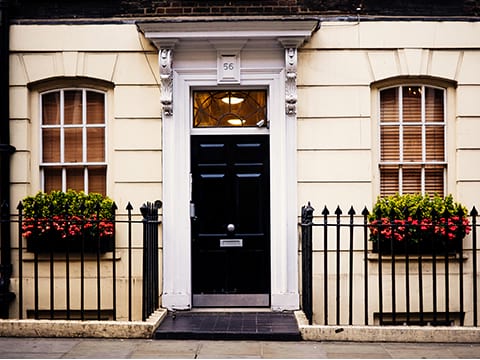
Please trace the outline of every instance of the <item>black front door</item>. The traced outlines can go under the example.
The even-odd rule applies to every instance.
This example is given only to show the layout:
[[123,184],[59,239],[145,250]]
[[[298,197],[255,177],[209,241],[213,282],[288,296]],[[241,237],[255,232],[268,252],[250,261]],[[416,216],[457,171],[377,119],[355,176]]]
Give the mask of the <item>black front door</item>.
[[268,135],[193,135],[191,142],[192,201],[192,276],[193,306],[270,306],[270,215],[269,142]]

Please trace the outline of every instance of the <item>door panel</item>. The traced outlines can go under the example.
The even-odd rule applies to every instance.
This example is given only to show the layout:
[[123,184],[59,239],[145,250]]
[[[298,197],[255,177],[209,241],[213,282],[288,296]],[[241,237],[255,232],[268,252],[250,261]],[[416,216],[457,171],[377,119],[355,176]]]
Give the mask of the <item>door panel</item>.
[[192,220],[192,285],[194,306],[268,306],[270,287],[270,237],[269,146],[268,135],[211,135],[207,136],[192,136],[192,154],[191,158],[192,182],[192,201],[195,207],[195,216]]

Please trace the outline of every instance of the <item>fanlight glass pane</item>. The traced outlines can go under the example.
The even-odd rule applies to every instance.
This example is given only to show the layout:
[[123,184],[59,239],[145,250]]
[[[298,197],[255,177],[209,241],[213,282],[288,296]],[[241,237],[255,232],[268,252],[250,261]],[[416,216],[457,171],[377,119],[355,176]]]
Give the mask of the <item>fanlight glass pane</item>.
[[204,127],[254,127],[261,121],[267,121],[266,102],[266,90],[243,90],[239,91],[193,91],[193,126],[197,128]]

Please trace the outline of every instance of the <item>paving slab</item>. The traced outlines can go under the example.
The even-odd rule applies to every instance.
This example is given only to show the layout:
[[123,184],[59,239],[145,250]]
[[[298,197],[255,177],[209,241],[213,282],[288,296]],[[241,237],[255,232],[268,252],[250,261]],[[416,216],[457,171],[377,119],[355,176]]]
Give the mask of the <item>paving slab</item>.
[[21,338],[1,337],[0,342],[0,358],[18,359],[23,358],[93,358],[98,359],[119,358],[169,358],[173,359],[234,358],[242,359],[255,358],[297,359],[308,358],[320,358],[369,359],[380,358],[384,359],[399,358],[435,359],[442,358],[480,358],[480,342],[476,344],[444,343],[363,342],[297,341],[237,341],[225,340],[221,341],[209,340],[161,340],[139,339],[98,339],[80,338],[76,339],[54,338]]
[[177,358],[192,359],[196,357],[201,346],[201,344],[197,341],[184,341],[164,340],[160,341],[152,340],[146,340],[143,342],[138,343],[135,349],[131,354],[131,358]]
[[203,341],[199,349],[197,358],[220,358],[224,357],[229,358],[261,358],[261,350],[262,342],[250,341]]
[[262,344],[262,358],[272,358],[276,359],[285,357],[298,359],[305,358],[326,358],[327,354],[324,348],[321,343],[311,342],[295,342],[291,343],[275,342],[267,342]]
[[123,358],[130,358],[131,353],[138,347],[138,343],[120,339],[116,341],[97,339],[99,340],[91,339],[84,339],[67,352],[66,355],[69,358],[114,358],[118,359]]
[[423,358],[433,358],[437,359],[446,358],[456,358],[456,355],[451,350],[450,345],[438,344],[413,344],[411,343],[403,344],[385,344],[384,346],[385,350],[389,353],[391,357],[396,359],[401,358],[418,358],[421,353]]

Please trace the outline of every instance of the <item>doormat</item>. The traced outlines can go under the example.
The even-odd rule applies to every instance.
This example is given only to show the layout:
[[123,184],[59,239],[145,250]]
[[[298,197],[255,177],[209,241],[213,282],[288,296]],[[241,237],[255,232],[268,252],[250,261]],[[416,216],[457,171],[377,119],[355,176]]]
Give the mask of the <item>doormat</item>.
[[257,340],[298,341],[302,339],[296,319],[293,312],[197,312],[188,311],[182,312],[169,313],[154,334],[154,339],[185,339],[208,340]]

